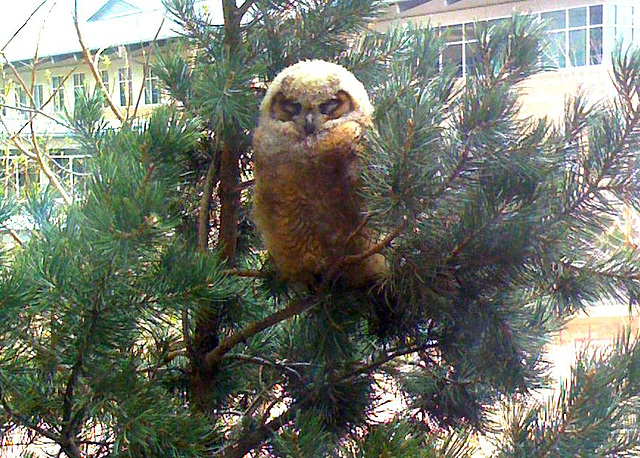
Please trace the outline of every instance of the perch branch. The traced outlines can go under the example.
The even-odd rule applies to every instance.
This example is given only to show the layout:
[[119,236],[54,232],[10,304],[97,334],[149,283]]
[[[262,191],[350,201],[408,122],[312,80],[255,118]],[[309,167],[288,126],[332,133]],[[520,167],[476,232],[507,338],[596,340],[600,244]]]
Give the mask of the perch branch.
[[217,365],[228,352],[236,346],[262,331],[280,322],[299,314],[312,307],[315,303],[308,298],[293,302],[286,307],[274,313],[259,321],[250,324],[228,337],[222,340],[217,347],[205,355],[204,359],[205,367],[210,370]]

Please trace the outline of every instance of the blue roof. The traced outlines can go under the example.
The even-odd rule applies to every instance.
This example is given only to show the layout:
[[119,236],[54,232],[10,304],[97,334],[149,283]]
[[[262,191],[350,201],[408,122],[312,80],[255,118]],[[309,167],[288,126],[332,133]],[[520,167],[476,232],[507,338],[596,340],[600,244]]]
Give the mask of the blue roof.
[[103,20],[104,19],[115,18],[131,14],[142,13],[141,9],[123,0],[109,0],[105,5],[89,18],[87,22]]

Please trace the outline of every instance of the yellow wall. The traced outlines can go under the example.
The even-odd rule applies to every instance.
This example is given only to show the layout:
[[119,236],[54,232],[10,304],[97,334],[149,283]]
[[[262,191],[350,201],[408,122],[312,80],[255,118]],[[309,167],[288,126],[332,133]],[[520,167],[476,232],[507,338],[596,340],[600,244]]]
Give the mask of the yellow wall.
[[[158,104],[145,104],[144,94],[141,90],[144,83],[144,70],[145,58],[140,51],[128,52],[121,48],[101,55],[98,66],[99,71],[107,70],[108,74],[109,93],[115,105],[126,114],[127,110],[132,114],[138,98],[140,98],[137,115],[146,116]],[[42,86],[44,103],[54,92],[53,77],[68,77],[63,83],[65,107],[72,112],[74,101],[74,74],[84,74],[85,87],[91,92],[96,85],[94,78],[89,67],[79,54],[58,62],[48,58],[40,59],[35,67],[35,80],[32,80],[32,63],[13,63],[20,77],[29,88],[33,84]],[[34,126],[37,134],[54,138],[66,135],[69,131],[50,118],[40,115],[34,119]],[[16,92],[21,86],[17,77],[9,65],[4,65],[2,90],[5,96],[5,104],[16,106]],[[130,106],[122,106],[120,99],[119,69],[128,66],[132,69],[132,98],[129,102]],[[28,113],[5,108],[4,120],[10,133],[18,129],[29,119]],[[54,110],[54,102],[50,101],[41,111],[45,114],[57,119],[63,119],[63,112]],[[109,109],[105,109],[106,120],[115,120],[115,116]]]

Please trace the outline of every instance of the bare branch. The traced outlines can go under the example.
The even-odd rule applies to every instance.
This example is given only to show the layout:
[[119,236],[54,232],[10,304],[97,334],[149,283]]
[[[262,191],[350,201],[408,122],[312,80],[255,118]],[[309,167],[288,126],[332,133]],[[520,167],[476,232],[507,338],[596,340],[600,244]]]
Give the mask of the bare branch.
[[90,69],[95,81],[98,86],[111,110],[120,122],[124,122],[125,118],[119,109],[115,105],[99,75],[96,63],[92,58],[90,53],[83,40],[79,26],[77,10],[77,0],[74,0],[74,16],[73,14],[74,23],[79,43],[82,49],[84,59]]
[[63,127],[67,128],[70,126],[59,119],[46,113],[40,109],[28,107],[19,107],[12,105],[4,103],[0,103],[0,107],[18,111],[30,113],[31,117],[17,133],[24,129],[24,127],[28,126],[30,121],[38,115],[44,117],[53,121]]
[[279,416],[273,419],[256,430],[248,431],[240,435],[240,439],[235,443],[233,447],[224,450],[215,455],[223,458],[241,458],[247,456],[248,453],[267,439],[276,431],[293,420],[293,414],[290,408]]
[[10,228],[8,228],[5,226],[4,228],[19,246],[21,246],[24,244],[24,240],[18,235],[16,231]]
[[245,0],[245,2],[239,7],[238,8],[238,15],[239,15],[241,19],[248,11],[251,7],[252,6],[257,3],[257,0]]
[[152,46],[156,43],[157,39],[164,24],[164,16],[161,22],[152,41],[148,47],[149,51],[148,53],[143,52],[144,59],[143,72],[143,79],[138,96],[132,117],[135,118],[144,92],[145,91],[146,79],[149,74],[149,60],[153,50]]
[[[31,134],[31,141],[34,151],[33,157],[36,161],[44,174],[58,191],[62,197],[66,204],[70,205],[74,200],[65,189],[59,179],[44,160],[43,155],[40,151],[35,132],[34,123],[35,115],[29,119],[27,124],[30,126]],[[29,97],[31,106],[35,108],[35,102],[33,96],[33,90],[28,87],[13,64],[3,55],[10,68],[23,89]],[[12,136],[12,140],[15,146],[21,151],[29,156],[26,152],[26,149],[15,140],[15,136]],[[35,64],[37,57],[38,50],[36,49],[34,60],[34,67],[31,72],[32,78],[32,89],[35,76]],[[52,94],[47,103],[55,96]],[[72,72],[70,72],[65,79],[66,80]]]
[[433,341],[427,341],[427,342],[417,345],[399,349],[385,354],[378,359],[368,364],[360,366],[349,373],[344,375],[335,382],[347,383],[353,380],[361,374],[368,374],[390,361],[396,358],[425,350],[437,346]]
[[[3,46],[0,50],[1,55],[7,47],[20,32],[30,21],[37,12],[48,0],[43,0],[32,12],[19,28],[16,31]],[[54,6],[55,4],[58,2],[54,2]]]
[[73,203],[73,199],[69,193],[65,190],[60,181],[44,159],[39,147],[32,118],[30,125],[32,141],[37,163],[38,163],[42,171],[58,191],[67,205],[71,205]]

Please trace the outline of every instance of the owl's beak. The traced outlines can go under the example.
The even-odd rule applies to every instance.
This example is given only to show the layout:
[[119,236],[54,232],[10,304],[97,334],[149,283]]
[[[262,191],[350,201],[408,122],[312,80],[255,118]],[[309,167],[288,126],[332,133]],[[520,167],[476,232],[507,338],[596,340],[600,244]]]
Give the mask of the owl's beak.
[[305,114],[304,130],[307,135],[311,135],[315,132],[316,128],[314,121],[314,117],[312,112],[309,112]]

